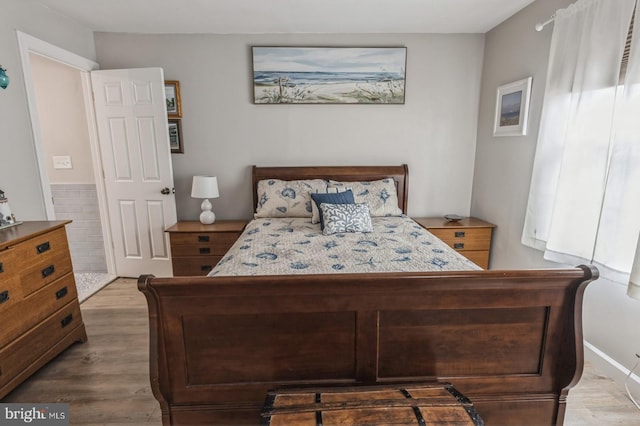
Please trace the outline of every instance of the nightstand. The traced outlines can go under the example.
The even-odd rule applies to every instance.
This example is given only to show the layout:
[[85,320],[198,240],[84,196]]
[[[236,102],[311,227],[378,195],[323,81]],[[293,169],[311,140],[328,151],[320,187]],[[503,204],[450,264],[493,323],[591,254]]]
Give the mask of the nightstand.
[[242,232],[248,221],[242,220],[220,220],[210,225],[204,225],[197,221],[181,221],[166,230],[170,236],[173,272],[174,276],[204,276],[219,262],[228,250],[235,242]]
[[440,217],[430,217],[428,218],[412,218],[418,223],[464,256],[484,269],[488,269],[492,234],[495,225],[473,217],[464,218],[459,221],[453,222]]

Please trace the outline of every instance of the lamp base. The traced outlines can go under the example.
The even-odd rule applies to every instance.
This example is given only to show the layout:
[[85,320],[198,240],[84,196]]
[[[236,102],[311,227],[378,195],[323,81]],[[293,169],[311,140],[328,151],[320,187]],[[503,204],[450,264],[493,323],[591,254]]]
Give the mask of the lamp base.
[[204,199],[201,205],[202,213],[201,211],[200,218],[200,222],[203,224],[211,224],[215,222],[215,215],[212,211],[212,206],[209,200],[208,199]]
[[200,222],[203,224],[211,224],[215,222],[215,214],[211,211],[203,211],[200,215]]

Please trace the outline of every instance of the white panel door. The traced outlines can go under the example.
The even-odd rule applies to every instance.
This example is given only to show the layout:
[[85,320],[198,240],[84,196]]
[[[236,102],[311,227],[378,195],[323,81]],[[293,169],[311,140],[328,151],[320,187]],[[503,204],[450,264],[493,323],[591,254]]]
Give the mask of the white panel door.
[[117,275],[131,277],[149,273],[159,276],[172,276],[168,237],[163,230],[176,223],[176,210],[165,98],[163,70],[159,68],[143,68],[141,69],[103,70],[91,72],[97,127],[102,160]]

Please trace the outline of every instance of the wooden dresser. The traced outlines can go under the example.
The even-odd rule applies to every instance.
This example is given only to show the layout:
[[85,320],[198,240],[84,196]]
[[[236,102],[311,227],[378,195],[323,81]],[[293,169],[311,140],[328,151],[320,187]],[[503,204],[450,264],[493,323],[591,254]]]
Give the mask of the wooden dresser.
[[204,276],[220,261],[229,248],[233,245],[240,235],[248,222],[244,220],[221,220],[209,225],[204,225],[197,221],[181,221],[166,230],[170,236],[171,251],[173,272],[174,276]]
[[86,341],[87,337],[80,310],[65,228],[70,221],[37,221],[24,223],[0,230],[0,399],[44,365],[76,341]]
[[495,225],[473,217],[467,217],[455,222],[449,221],[441,217],[429,217],[427,218],[412,218],[418,223],[464,256],[484,269],[488,269],[492,234]]

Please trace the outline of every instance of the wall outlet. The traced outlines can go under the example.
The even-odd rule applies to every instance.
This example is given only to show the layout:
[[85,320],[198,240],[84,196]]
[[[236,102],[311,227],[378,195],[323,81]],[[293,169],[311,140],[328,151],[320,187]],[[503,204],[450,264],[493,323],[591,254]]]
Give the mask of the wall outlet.
[[53,163],[54,169],[72,169],[72,165],[71,158],[70,156],[53,156]]

